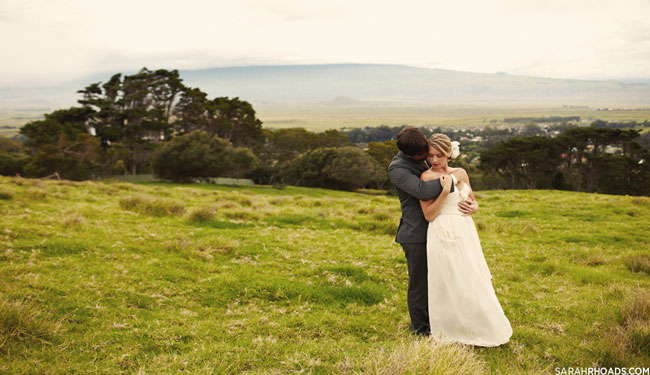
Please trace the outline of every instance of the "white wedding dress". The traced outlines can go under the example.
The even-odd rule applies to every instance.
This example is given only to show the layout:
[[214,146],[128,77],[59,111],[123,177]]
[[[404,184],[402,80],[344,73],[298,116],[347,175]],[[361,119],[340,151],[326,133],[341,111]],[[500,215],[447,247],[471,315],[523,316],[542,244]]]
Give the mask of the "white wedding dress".
[[[492,277],[483,254],[475,224],[471,216],[463,216],[456,205],[468,196],[470,189],[468,185],[464,184],[460,191],[456,186],[454,192],[448,194],[444,202],[440,215],[429,223],[427,237],[428,295],[429,316],[432,336],[444,343],[454,342],[479,346],[497,346],[508,342],[512,334],[512,328],[497,299],[491,281]],[[452,173],[452,182],[456,185],[456,178]]]

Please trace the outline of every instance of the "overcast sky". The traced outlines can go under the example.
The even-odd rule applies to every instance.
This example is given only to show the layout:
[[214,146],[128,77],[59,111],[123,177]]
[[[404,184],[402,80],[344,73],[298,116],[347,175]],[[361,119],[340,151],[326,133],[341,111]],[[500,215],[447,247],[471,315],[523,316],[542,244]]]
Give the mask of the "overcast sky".
[[178,0],[0,0],[0,87],[16,87],[57,84],[99,72],[113,73],[136,70],[143,66],[153,69],[190,69],[222,66],[333,63],[385,63],[488,73],[500,72],[547,77],[587,79],[650,78],[650,0],[473,0],[469,1],[407,0],[325,0],[321,1],[293,0]]

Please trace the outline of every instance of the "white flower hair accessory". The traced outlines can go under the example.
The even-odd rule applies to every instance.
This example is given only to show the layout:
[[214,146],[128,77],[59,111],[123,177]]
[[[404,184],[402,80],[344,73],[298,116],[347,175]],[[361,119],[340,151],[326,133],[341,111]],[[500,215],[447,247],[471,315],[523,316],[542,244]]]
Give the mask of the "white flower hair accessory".
[[455,160],[460,154],[459,145],[461,144],[457,141],[452,141],[451,144],[451,155],[450,157]]

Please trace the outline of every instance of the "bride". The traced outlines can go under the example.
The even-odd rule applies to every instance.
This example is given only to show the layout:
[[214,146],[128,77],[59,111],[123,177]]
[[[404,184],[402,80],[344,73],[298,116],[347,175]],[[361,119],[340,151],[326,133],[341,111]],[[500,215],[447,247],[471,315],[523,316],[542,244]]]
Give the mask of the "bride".
[[[484,257],[476,229],[472,217],[463,215],[457,208],[458,203],[468,197],[475,199],[465,169],[448,167],[448,160],[452,155],[452,142],[445,134],[433,134],[429,140],[429,160],[431,167],[421,175],[420,179],[425,181],[440,178],[443,190],[438,199],[427,201],[420,201],[424,215],[429,222],[427,236],[428,296],[428,304],[431,335],[439,338],[443,343],[454,342],[479,346],[498,346],[508,342],[512,334],[512,328],[497,299],[491,281],[491,275]],[[458,154],[457,141],[454,145],[453,158]],[[455,185],[454,193],[450,193],[451,184]]]

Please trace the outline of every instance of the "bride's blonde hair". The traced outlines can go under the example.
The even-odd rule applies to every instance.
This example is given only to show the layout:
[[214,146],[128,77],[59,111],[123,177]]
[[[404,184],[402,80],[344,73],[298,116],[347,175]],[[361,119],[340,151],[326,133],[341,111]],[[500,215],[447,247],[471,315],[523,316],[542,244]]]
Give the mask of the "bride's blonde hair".
[[440,151],[444,154],[449,158],[451,158],[452,151],[452,147],[451,140],[447,135],[438,133],[431,135],[428,141],[429,145],[430,145],[435,149]]

